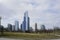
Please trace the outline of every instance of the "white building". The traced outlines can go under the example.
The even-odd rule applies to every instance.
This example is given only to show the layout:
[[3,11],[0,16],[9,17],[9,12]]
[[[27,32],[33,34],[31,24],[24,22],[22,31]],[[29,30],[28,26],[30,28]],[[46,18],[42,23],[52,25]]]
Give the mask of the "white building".
[[19,21],[15,21],[15,31],[18,31],[19,29]]

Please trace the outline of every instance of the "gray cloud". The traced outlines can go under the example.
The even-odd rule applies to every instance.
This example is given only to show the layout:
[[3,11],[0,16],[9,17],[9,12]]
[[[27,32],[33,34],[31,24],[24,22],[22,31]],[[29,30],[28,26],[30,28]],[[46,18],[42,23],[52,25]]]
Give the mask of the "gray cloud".
[[[40,24],[45,24],[46,25],[46,29],[47,28],[53,28],[54,25],[59,26],[60,26],[59,23],[60,23],[59,19],[60,21],[60,0],[0,0],[0,16],[2,16],[3,17],[2,22],[2,23],[5,27],[8,23],[14,24],[14,22],[16,19],[19,20],[20,24],[22,23],[24,14],[25,11],[28,10],[30,18],[31,26],[35,26],[34,25],[34,23],[37,22],[38,24],[38,28],[40,28]],[[50,26],[51,26],[52,27],[50,27]],[[33,28],[34,28],[35,27],[33,27]]]

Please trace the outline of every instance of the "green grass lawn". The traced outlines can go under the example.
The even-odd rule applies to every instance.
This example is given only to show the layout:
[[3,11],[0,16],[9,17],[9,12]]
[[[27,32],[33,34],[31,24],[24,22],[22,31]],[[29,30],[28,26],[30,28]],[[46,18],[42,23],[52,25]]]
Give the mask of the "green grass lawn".
[[49,38],[47,39],[51,38],[49,39],[54,38],[60,38],[60,37],[54,35],[54,33],[25,33],[13,32],[4,32],[4,33],[3,37],[7,37],[16,38]]

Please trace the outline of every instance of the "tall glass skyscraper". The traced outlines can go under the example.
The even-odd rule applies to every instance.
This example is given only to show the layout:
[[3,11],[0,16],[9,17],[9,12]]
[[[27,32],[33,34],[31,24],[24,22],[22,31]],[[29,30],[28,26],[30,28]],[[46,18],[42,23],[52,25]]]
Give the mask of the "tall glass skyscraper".
[[18,31],[19,29],[19,21],[15,21],[15,31]]
[[24,14],[24,19],[22,25],[22,31],[29,31],[29,25],[30,27],[29,22],[30,24],[29,20],[30,22],[29,18],[30,19],[28,15],[28,11],[27,10]]

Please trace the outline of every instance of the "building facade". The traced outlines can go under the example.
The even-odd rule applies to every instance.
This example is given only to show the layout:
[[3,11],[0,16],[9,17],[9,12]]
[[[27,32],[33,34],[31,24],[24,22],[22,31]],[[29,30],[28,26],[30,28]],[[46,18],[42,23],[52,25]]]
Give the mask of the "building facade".
[[19,29],[19,21],[15,21],[15,31],[18,31]]
[[24,14],[24,19],[22,24],[22,28],[21,26],[23,32],[29,31],[30,21],[30,19],[28,15],[28,11],[27,10]]
[[15,25],[12,25],[12,31],[15,31]]
[[35,32],[37,32],[37,23],[35,23]]
[[12,29],[12,25],[10,24],[8,24],[8,31],[10,31],[11,33]]
[[45,30],[45,25],[41,25],[41,30]]

